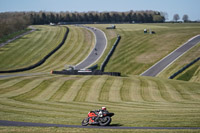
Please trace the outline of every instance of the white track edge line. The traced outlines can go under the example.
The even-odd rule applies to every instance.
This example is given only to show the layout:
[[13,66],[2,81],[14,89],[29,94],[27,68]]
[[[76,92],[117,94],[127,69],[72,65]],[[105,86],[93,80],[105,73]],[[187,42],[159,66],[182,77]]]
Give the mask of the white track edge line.
[[[172,54],[178,49],[185,45],[185,44],[199,36],[200,36],[200,35],[197,35],[191,38],[186,42],[177,48],[169,54],[168,55],[164,57],[159,61],[148,69],[139,75],[141,76],[149,70],[159,63],[166,58]],[[166,69],[167,66],[168,67],[170,65],[176,60],[177,60],[176,58],[173,62],[166,66],[161,72],[165,69]],[[177,58],[178,58],[184,54],[185,52],[178,57]],[[195,44],[192,48],[195,46],[196,46]],[[187,49],[186,53],[188,51]],[[158,75],[160,72],[157,74]],[[190,47],[190,49],[191,49],[191,48]]]
[[[107,47],[107,38],[104,32],[101,30],[95,27],[97,29],[103,33],[105,37],[106,41],[106,46],[101,54],[99,58],[97,58],[97,60],[91,64],[85,67],[86,68],[91,65],[95,63],[101,58]],[[86,60],[94,49],[95,49],[96,45],[96,36],[94,32],[94,31],[91,30],[91,29],[83,27],[88,30],[89,30],[94,34],[95,38],[95,46],[85,59],[81,61],[81,62],[76,65],[75,64],[75,69],[76,67],[77,66]],[[90,28],[92,28],[91,26]]]

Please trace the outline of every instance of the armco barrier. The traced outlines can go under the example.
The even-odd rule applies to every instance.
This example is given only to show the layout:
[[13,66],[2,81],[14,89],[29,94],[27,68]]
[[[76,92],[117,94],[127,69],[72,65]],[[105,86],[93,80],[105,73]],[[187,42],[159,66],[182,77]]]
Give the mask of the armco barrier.
[[2,71],[0,71],[0,73],[7,73],[20,72],[30,70],[35,68],[41,65],[52,55],[63,45],[67,37],[69,30],[69,29],[67,26],[66,29],[67,29],[63,39],[61,43],[54,49],[42,59],[35,64],[32,65],[24,68],[10,70]]
[[118,35],[117,39],[114,44],[112,48],[109,52],[109,53],[101,65],[100,70],[103,71],[104,71],[104,69],[109,60],[113,53],[121,38],[122,37]]
[[50,73],[55,74],[70,75],[104,75],[117,76],[121,76],[121,73],[117,72],[103,72],[100,70],[96,70],[88,72],[84,71],[86,72],[83,71],[81,72],[77,70],[64,70],[62,71],[53,71]]
[[200,57],[198,57],[198,58],[194,60],[190,63],[185,66],[181,69],[179,70],[169,77],[169,79],[173,79],[174,78],[179,74],[181,73],[186,69],[195,63],[200,60]]

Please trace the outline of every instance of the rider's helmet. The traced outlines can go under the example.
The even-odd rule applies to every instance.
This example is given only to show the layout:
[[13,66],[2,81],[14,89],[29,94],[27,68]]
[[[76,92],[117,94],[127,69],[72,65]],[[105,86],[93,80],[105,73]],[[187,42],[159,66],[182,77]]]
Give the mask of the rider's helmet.
[[106,110],[106,107],[103,107],[100,109],[105,110]]

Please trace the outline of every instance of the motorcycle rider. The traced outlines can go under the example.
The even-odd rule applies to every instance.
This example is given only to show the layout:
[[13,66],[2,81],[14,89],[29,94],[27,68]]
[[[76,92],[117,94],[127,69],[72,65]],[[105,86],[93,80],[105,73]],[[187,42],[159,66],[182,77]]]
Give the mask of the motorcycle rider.
[[106,108],[107,107],[102,107],[101,109],[97,110],[95,110],[95,112],[99,117],[103,117],[103,113],[107,113],[108,112]]
[[107,113],[108,112],[106,108],[107,107],[102,107],[102,108],[96,111],[98,115],[98,117],[103,117],[103,113]]
[[98,110],[91,111],[89,112],[93,112],[98,116],[96,116],[91,119],[95,122],[92,123],[96,123],[95,120],[96,120],[100,117],[104,117],[103,116],[104,113],[108,113],[107,109],[105,108],[107,107],[102,107],[102,108]]

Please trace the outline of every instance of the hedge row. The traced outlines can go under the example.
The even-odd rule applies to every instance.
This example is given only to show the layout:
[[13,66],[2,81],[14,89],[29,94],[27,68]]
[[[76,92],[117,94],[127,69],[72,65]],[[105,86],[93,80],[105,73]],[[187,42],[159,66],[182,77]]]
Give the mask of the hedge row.
[[181,73],[189,67],[195,63],[200,60],[200,57],[196,58],[198,59],[193,60],[193,61],[182,68],[169,77],[169,79],[173,79],[174,78],[179,74]]
[[100,70],[103,71],[104,71],[104,69],[108,62],[113,53],[121,38],[122,37],[118,35],[117,39],[114,44],[112,48],[109,52],[109,53],[101,65]]
[[35,64],[31,65],[27,67],[17,69],[2,71],[0,71],[0,73],[8,73],[21,72],[33,69],[41,65],[52,55],[60,48],[61,48],[61,47],[64,43],[67,37],[69,30],[69,29],[67,26],[66,29],[67,29],[62,41],[59,45],[48,54],[42,59]]

